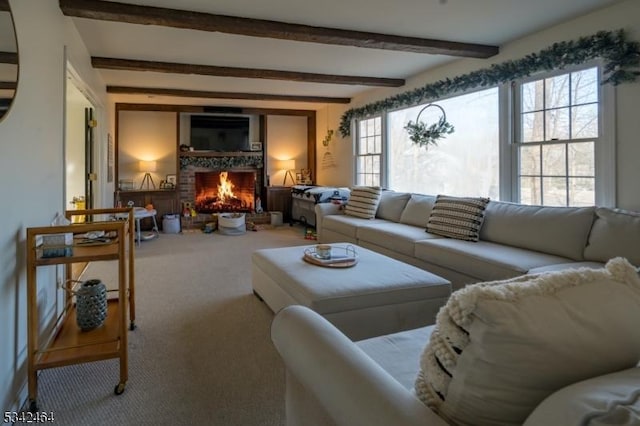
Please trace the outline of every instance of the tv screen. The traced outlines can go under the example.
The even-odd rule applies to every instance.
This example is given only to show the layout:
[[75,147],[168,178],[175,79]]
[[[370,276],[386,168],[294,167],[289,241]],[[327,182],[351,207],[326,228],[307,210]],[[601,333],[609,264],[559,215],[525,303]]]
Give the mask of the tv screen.
[[249,117],[233,116],[192,115],[190,128],[191,134],[190,139],[190,143],[194,150],[203,150],[224,152],[241,151],[250,151],[249,135],[250,121]]

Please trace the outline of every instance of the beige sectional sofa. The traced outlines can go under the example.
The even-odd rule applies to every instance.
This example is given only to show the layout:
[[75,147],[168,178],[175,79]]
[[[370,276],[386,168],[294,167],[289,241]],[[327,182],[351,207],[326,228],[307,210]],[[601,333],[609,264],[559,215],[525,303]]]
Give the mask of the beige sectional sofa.
[[323,243],[350,242],[424,269],[450,280],[454,290],[475,282],[505,279],[524,274],[582,266],[601,267],[608,259],[618,256],[626,257],[633,265],[640,266],[640,213],[600,207],[554,207],[532,206],[490,200],[487,207],[478,243],[441,237],[426,232],[427,221],[436,199],[436,196],[388,191],[383,191],[374,219],[364,219],[346,215],[341,207],[335,204],[319,204],[315,206],[318,240]]

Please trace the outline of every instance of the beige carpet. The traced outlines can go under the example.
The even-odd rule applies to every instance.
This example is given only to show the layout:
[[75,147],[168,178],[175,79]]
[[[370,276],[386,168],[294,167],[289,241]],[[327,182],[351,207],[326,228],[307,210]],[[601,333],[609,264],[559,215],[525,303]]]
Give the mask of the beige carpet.
[[[39,410],[53,411],[57,425],[192,425],[282,425],[284,421],[284,368],[270,340],[270,326],[273,316],[269,309],[251,293],[251,252],[260,248],[312,244],[303,238],[303,228],[284,226],[275,229],[252,232],[239,236],[227,236],[194,232],[161,236],[157,239],[143,242],[136,252],[137,329],[129,333],[129,382],[123,395],[115,396],[112,389],[118,382],[118,362],[113,360],[90,363],[42,371],[39,377]],[[116,265],[111,262],[93,262],[82,279],[99,278],[110,284],[115,283]]]

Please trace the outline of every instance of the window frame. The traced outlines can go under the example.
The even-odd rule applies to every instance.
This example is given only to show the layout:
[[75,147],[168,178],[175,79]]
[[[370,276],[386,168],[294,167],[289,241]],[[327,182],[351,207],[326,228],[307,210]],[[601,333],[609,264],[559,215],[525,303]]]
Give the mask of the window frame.
[[[594,205],[614,207],[616,203],[615,121],[615,88],[609,84],[602,85],[603,77],[603,65],[601,60],[594,60],[586,63],[534,74],[528,77],[516,80],[509,85],[507,104],[509,113],[508,129],[504,129],[510,136],[508,145],[509,157],[511,161],[510,174],[510,194],[505,193],[505,198],[520,203],[521,199],[519,180],[521,163],[520,152],[520,146],[542,146],[554,144],[561,144],[568,146],[573,143],[594,141]],[[598,74],[598,136],[593,138],[583,138],[527,142],[519,142],[522,138],[522,125],[521,88],[524,84],[584,70],[596,67]]]
[[[358,175],[364,173],[360,173],[358,167],[358,158],[376,155],[380,156],[380,165],[378,173],[379,177],[379,187],[387,187],[387,178],[388,172],[386,168],[387,160],[386,156],[387,152],[386,145],[388,140],[388,136],[386,132],[386,113],[380,113],[360,119],[355,121],[355,130],[354,134],[356,135],[353,151],[354,164],[353,169],[353,181],[355,185],[367,185],[364,183],[358,183]],[[380,118],[380,130],[381,144],[379,153],[360,154],[359,150],[361,134],[360,127],[361,122],[375,119]]]

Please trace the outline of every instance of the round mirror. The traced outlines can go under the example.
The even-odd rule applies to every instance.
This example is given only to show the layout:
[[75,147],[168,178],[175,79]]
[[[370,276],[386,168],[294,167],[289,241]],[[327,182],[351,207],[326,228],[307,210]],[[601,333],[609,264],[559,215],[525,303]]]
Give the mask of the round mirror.
[[14,98],[16,90],[18,77],[18,53],[14,25],[9,5],[8,0],[0,0],[0,121],[5,116]]

